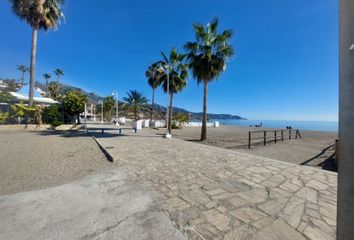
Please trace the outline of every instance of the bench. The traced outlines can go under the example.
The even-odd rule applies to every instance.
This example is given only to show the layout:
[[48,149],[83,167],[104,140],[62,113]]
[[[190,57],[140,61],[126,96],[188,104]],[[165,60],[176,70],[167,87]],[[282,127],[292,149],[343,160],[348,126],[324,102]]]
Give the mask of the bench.
[[88,130],[93,131],[101,131],[102,134],[104,134],[104,131],[113,131],[118,130],[118,134],[122,134],[122,130],[134,130],[134,133],[137,133],[137,128],[88,128]]

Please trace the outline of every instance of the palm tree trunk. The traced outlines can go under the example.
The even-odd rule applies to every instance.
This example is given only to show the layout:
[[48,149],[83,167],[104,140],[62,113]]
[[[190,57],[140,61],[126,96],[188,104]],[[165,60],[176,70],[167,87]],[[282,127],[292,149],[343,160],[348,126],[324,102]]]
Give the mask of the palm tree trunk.
[[203,105],[203,109],[202,124],[201,137],[201,141],[206,140],[207,138],[207,101],[208,85],[207,87],[208,82],[206,81],[204,81],[204,88]]
[[154,110],[154,102],[155,94],[155,90],[153,87],[152,100],[152,105],[151,109],[150,122],[152,121]]
[[59,91],[59,76],[57,77],[56,86],[57,84],[56,91],[56,101],[58,99]]
[[45,94],[47,98],[49,96],[48,91],[48,79],[46,79],[45,92],[47,93]]
[[22,89],[24,86],[24,81],[25,73],[23,70],[22,73],[21,85]]
[[172,124],[172,120],[173,104],[173,93],[170,93],[170,103],[169,110],[169,114],[168,131],[170,135],[171,133]]
[[[37,38],[38,33],[38,29],[34,28],[32,30],[32,44],[31,53],[30,68],[30,72],[29,91],[29,99],[28,106],[31,107],[33,106],[34,93],[35,75],[36,54]],[[27,125],[29,122],[29,116],[30,118],[28,111],[26,111],[25,118],[25,127],[27,130]]]
[[29,104],[27,104],[31,107],[33,104],[34,93],[35,75],[36,54],[37,41],[38,29],[34,28],[33,27],[32,36],[32,45],[31,54],[30,69],[30,73],[29,92]]

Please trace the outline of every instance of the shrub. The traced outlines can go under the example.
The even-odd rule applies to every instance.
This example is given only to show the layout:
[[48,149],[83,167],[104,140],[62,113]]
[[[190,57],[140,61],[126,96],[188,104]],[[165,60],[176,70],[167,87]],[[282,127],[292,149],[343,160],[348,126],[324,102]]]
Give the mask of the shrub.
[[178,127],[181,128],[186,124],[189,123],[189,115],[184,113],[177,113],[175,117],[175,119],[178,123]]
[[61,110],[59,104],[54,104],[47,107],[45,108],[43,112],[43,119],[44,123],[51,124],[53,124],[54,121],[60,121],[62,114],[60,110]]
[[69,91],[63,99],[63,105],[66,112],[72,117],[77,116],[78,121],[80,121],[79,114],[85,111],[85,104],[86,103],[88,99],[86,95],[81,92],[77,91]]
[[6,113],[1,113],[0,111],[0,124],[5,124],[7,122],[9,115],[9,114],[5,112]]
[[179,127],[176,121],[173,121],[172,124],[171,128],[172,126],[172,129],[178,129]]
[[35,106],[31,107],[26,106],[23,102],[18,103],[20,104],[14,104],[10,105],[10,117],[9,117],[11,122],[17,122],[18,120],[18,118],[23,118],[27,115],[30,123],[34,118],[34,114],[36,110],[36,108]]
[[63,124],[64,123],[58,120],[54,120],[51,125],[54,127],[57,127]]

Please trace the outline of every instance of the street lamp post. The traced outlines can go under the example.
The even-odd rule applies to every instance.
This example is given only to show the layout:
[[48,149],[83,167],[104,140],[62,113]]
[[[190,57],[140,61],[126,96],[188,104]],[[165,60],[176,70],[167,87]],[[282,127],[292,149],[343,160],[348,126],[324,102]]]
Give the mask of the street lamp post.
[[166,114],[166,134],[163,136],[166,138],[172,138],[172,136],[170,132],[169,131],[169,99],[170,95],[169,86],[169,80],[170,70],[169,65],[166,64],[166,66],[162,64],[161,65],[159,69],[158,67],[158,71],[161,73],[165,71],[166,71],[167,79],[167,97]]
[[339,149],[337,149],[339,158],[338,161],[338,186],[337,219],[337,240],[341,240],[352,239],[354,235],[354,210],[353,206],[354,200],[354,179],[353,175],[354,167],[354,163],[353,159],[354,153],[354,121],[354,107],[353,103],[354,95],[354,23],[354,1],[350,0],[340,0],[340,34],[339,38],[340,46],[340,57],[339,64],[340,68],[339,95]]
[[101,123],[103,123],[103,102],[101,99],[99,102],[101,106]]
[[84,129],[86,133],[87,131],[87,105],[85,102],[84,109]]
[[118,126],[119,125],[118,120],[118,95],[117,91],[113,91],[112,96],[115,96],[116,100],[116,125]]

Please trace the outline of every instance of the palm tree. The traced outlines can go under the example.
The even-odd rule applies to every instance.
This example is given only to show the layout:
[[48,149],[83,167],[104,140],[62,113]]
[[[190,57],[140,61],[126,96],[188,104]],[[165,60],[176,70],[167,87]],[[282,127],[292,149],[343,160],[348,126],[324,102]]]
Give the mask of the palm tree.
[[113,96],[107,96],[103,101],[104,114],[105,116],[106,121],[110,122],[111,121],[113,109],[115,108],[115,100]]
[[21,64],[23,65],[19,65],[17,66],[17,70],[18,70],[22,72],[21,83],[21,87],[25,86],[24,85],[24,83],[25,73],[29,71],[29,68],[25,65]]
[[53,81],[49,83],[48,86],[48,92],[50,97],[56,99],[54,100],[58,100],[59,96],[58,94],[59,90],[58,92],[59,87],[58,84],[54,81]]
[[57,89],[58,93],[57,91],[56,95],[59,95],[60,86],[59,82],[61,77],[64,75],[64,71],[60,69],[59,70],[58,68],[54,70],[54,73],[57,77],[56,83],[57,85]]
[[128,97],[124,97],[123,100],[126,101],[125,106],[128,110],[128,111],[132,111],[134,114],[134,119],[137,120],[139,111],[141,111],[145,106],[148,102],[147,98],[140,92],[136,90],[129,90],[131,91],[127,92]]
[[[187,64],[184,64],[183,61],[185,58],[185,54],[179,54],[175,48],[173,48],[170,53],[169,58],[162,52],[163,59],[160,63],[159,71],[163,74],[161,78],[164,92],[168,92],[170,96],[169,113],[169,120],[167,124],[169,134],[171,134],[171,123],[173,107],[173,95],[181,91],[185,88],[187,84],[188,72],[188,68]],[[168,73],[169,79],[166,78]]]
[[154,111],[154,106],[155,92],[156,88],[160,86],[161,84],[161,80],[162,74],[158,71],[159,63],[160,62],[156,62],[150,65],[145,73],[145,75],[148,79],[148,83],[152,89],[152,99],[151,108],[150,121],[152,121],[152,119]]
[[45,30],[52,29],[56,29],[59,22],[64,16],[61,10],[64,0],[11,0],[13,12],[21,19],[26,21],[32,28],[32,38],[31,59],[30,63],[29,102],[30,108],[33,104],[35,77],[36,52],[38,31],[41,29]]
[[206,125],[207,121],[207,103],[208,83],[219,78],[220,74],[225,71],[228,60],[234,53],[233,47],[231,46],[229,42],[232,36],[232,30],[226,30],[221,33],[218,33],[218,19],[214,19],[213,21],[205,26],[201,24],[193,24],[196,38],[196,42],[189,42],[185,44],[185,49],[188,51],[187,58],[188,63],[194,77],[199,83],[204,83],[203,111],[201,141],[206,140],[207,136],[207,129]]
[[43,74],[44,79],[45,77],[45,88],[46,96],[48,96],[48,82],[51,77],[51,74],[47,73],[45,73],[46,74]]

